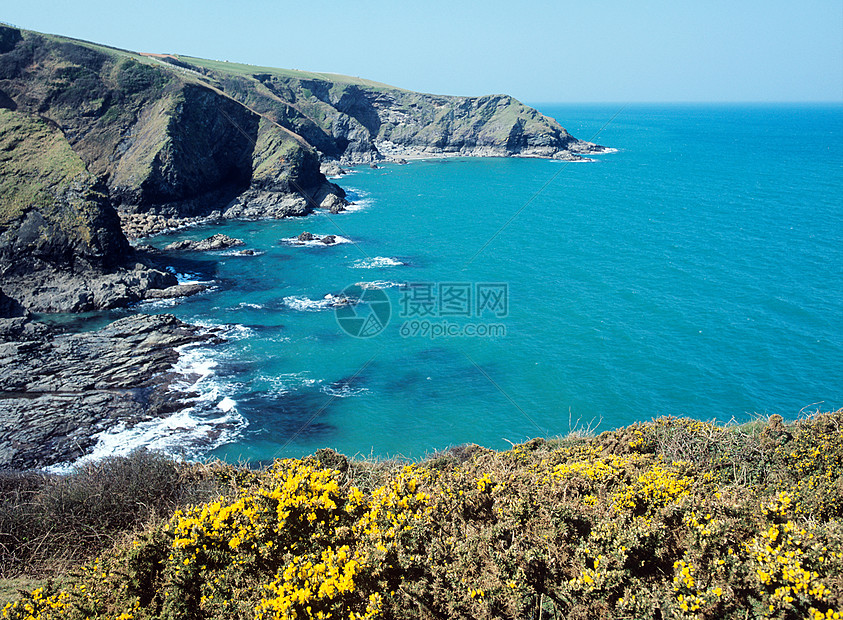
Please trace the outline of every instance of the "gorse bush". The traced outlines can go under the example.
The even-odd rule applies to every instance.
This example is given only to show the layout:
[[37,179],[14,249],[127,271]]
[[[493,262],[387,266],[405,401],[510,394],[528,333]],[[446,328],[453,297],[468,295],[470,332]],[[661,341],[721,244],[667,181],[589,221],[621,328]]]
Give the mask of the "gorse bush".
[[785,425],[776,415],[767,424],[727,427],[668,417],[586,439],[535,440],[501,453],[470,446],[439,454],[420,464],[354,462],[327,450],[304,460],[282,460],[259,472],[218,465],[214,472],[221,494],[181,509],[53,583],[30,592],[5,607],[2,617],[18,619],[86,618],[183,620],[243,618],[258,620],[305,618],[584,618],[839,618],[843,600],[843,523],[840,519],[843,490],[843,410]]

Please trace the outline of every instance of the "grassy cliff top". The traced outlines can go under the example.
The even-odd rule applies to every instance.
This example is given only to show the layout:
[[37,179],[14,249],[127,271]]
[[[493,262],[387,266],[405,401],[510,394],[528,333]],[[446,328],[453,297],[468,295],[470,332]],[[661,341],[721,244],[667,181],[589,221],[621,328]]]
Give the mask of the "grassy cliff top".
[[663,418],[595,436],[531,441],[504,452],[463,445],[417,463],[352,461],[328,449],[307,458],[282,460],[258,471],[221,464],[186,465],[144,452],[86,467],[68,478],[3,478],[0,547],[7,577],[19,576],[9,558],[70,558],[70,553],[117,545],[53,581],[24,593],[4,608],[4,618],[214,619],[341,618],[838,618],[843,601],[843,410],[784,423],[780,416],[742,426],[721,426],[688,419]]
[[180,55],[173,55],[176,59],[181,60],[189,64],[211,70],[216,72],[248,77],[258,74],[264,74],[280,78],[304,80],[320,80],[334,83],[361,86],[377,89],[402,90],[396,87],[366,79],[339,74],[267,67],[224,61],[212,60]]
[[[219,73],[245,77],[250,77],[256,74],[265,74],[279,78],[305,80],[319,80],[346,85],[354,85],[377,89],[402,90],[396,87],[366,79],[338,74],[259,66],[241,63],[199,58],[186,55],[175,54],[142,53],[113,47],[64,36],[51,34],[41,34],[52,41],[70,43],[83,46],[104,54],[115,59],[129,58],[138,62],[155,66],[165,65],[177,69],[179,65],[166,62],[166,57],[197,67]],[[24,33],[40,34],[33,31],[20,30]]]

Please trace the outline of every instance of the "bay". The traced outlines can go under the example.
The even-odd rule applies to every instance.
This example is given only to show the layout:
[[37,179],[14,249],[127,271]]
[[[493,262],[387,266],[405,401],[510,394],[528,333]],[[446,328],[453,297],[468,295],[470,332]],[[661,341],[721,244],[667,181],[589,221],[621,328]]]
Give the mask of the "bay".
[[[843,106],[569,105],[538,104],[540,111],[558,119],[573,135],[618,149],[585,164],[529,159],[440,159],[357,169],[338,180],[357,204],[350,212],[279,221],[233,222],[153,238],[159,248],[176,239],[201,239],[217,231],[243,239],[256,256],[240,256],[230,252],[172,256],[172,268],[188,279],[213,282],[213,290],[178,303],[141,304],[132,311],[171,312],[189,322],[226,326],[230,342],[217,348],[191,350],[182,365],[203,397],[192,413],[197,425],[150,423],[147,427],[102,438],[102,451],[122,451],[141,443],[175,452],[257,462],[331,447],[348,455],[417,457],[467,441],[498,449],[537,436],[563,435],[574,430],[599,431],[662,415],[737,422],[776,413],[792,419],[802,411],[843,407],[843,225]],[[342,311],[330,303],[361,281],[375,284],[388,301],[389,324],[372,337],[350,337]],[[305,231],[348,239],[349,243],[294,245],[288,241]],[[362,317],[375,306],[358,306]]]

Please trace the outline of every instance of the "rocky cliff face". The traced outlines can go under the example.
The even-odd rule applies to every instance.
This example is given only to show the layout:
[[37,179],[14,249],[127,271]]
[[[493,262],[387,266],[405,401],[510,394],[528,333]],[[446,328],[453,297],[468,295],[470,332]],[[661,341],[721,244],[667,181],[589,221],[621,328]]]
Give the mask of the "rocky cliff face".
[[145,55],[0,25],[0,161],[0,284],[6,295],[33,310],[81,310],[108,307],[143,298],[147,289],[174,285],[170,277],[139,265],[124,235],[141,236],[206,217],[251,218],[305,215],[315,208],[342,210],[345,193],[321,174],[320,165],[330,161],[350,164],[425,156],[523,156],[574,159],[604,148],[575,139],[555,121],[507,96],[443,97],[410,92],[356,78],[263,68],[183,57]]
[[11,300],[0,309],[0,316],[22,315],[21,309],[40,311],[78,311],[113,307],[144,298],[149,289],[166,287],[178,284],[173,276],[137,263],[129,263],[134,254],[121,230],[119,218],[108,196],[108,190],[102,179],[91,174],[55,125],[36,117],[0,108],[0,277],[4,295]]
[[574,138],[556,121],[506,95],[478,97],[448,97],[417,93],[344,76],[272,70],[227,63],[223,65],[193,58],[181,58],[180,64],[204,75],[227,94],[304,138],[317,149],[323,158],[352,164],[408,157],[429,157],[446,155],[539,157],[572,160],[591,153],[606,152],[604,147]]
[[319,156],[303,139],[257,114],[208,84],[183,79],[165,66],[159,68],[130,53],[0,26],[0,283],[6,295],[32,311],[78,311],[117,306],[144,298],[148,290],[176,285],[175,278],[140,263],[120,226],[137,235],[213,213],[229,217],[303,216],[316,206],[342,207],[344,192],[319,173]]
[[[185,217],[204,214],[224,208],[246,190],[257,189],[283,194],[302,193],[292,185],[300,185],[302,191],[333,193],[342,198],[342,190],[330,184],[320,175],[316,152],[305,141],[274,123],[265,123],[261,116],[224,94],[211,83],[169,65],[119,50],[2,27],[4,44],[0,59],[0,90],[5,107],[54,121],[91,173],[104,178],[116,207],[123,213],[152,212]],[[258,173],[268,157],[259,150],[268,142],[284,154],[303,153],[273,170],[274,177]]]

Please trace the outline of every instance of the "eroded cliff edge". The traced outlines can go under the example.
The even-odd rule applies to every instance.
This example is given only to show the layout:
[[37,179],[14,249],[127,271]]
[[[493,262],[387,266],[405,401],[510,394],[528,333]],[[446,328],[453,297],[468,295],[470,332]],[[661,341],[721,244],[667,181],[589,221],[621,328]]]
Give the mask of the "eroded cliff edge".
[[126,238],[139,237],[192,222],[216,218],[274,218],[305,215],[318,208],[339,211],[346,205],[344,190],[326,179],[321,168],[425,156],[511,156],[574,159],[606,149],[574,138],[555,121],[503,94],[483,97],[447,97],[416,93],[348,76],[265,68],[170,55],[141,54],[0,25],[0,272],[0,289],[25,310],[54,312],[110,308],[146,298],[148,291],[173,287],[176,281],[156,267],[154,259],[131,247]]

